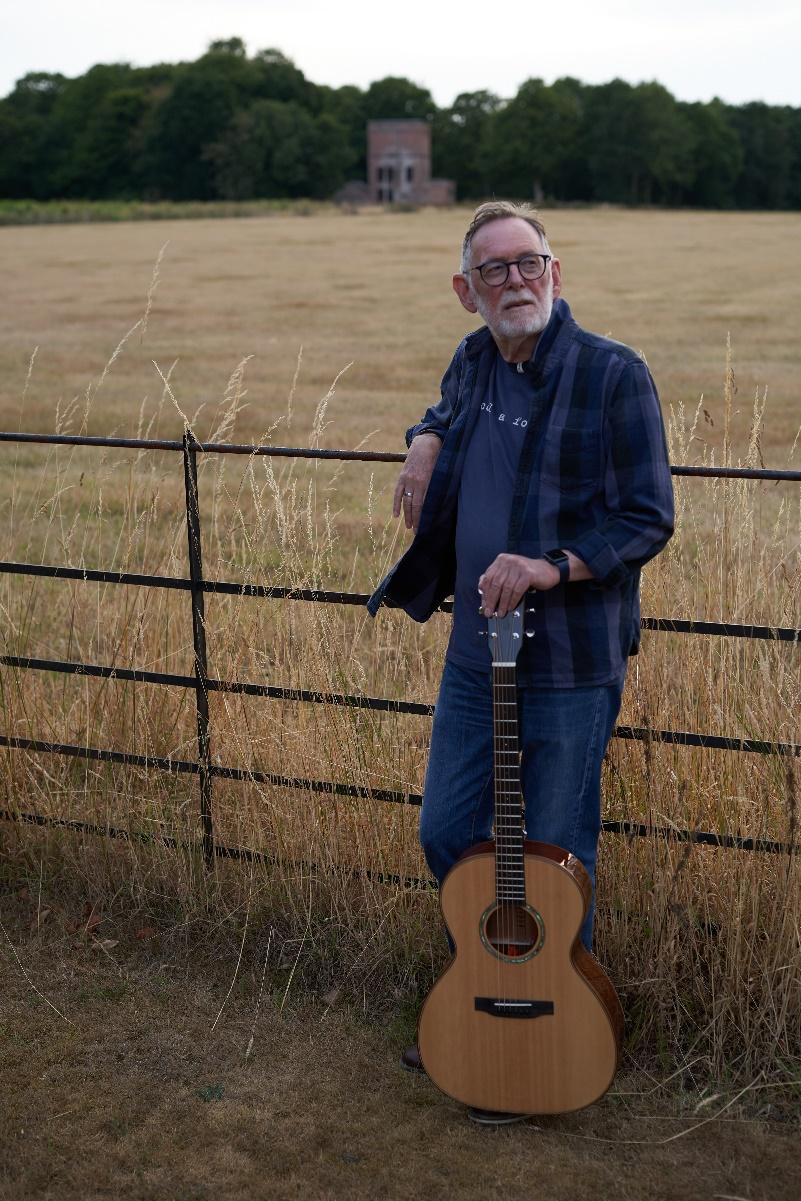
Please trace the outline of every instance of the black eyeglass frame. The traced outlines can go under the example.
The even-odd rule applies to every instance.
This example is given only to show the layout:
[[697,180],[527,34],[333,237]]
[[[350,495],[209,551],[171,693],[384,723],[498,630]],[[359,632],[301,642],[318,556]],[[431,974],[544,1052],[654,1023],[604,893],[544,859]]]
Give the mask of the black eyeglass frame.
[[[467,272],[479,271],[483,282],[490,287],[502,287],[507,283],[512,265],[516,266],[521,277],[527,281],[532,282],[543,277],[549,264],[553,259],[553,255],[537,252],[532,252],[522,256],[516,260],[488,260],[479,265],[469,268]],[[543,270],[537,275],[525,275],[520,265],[524,260],[533,258],[541,259],[543,263]],[[502,266],[506,267],[506,273],[503,279],[495,283],[488,282],[483,273],[485,267],[492,266]]]

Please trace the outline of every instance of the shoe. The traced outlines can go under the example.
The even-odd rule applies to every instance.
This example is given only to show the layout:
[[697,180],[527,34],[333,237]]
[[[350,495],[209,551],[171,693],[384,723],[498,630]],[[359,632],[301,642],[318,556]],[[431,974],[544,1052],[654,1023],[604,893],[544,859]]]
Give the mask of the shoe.
[[404,1050],[401,1056],[400,1061],[401,1066],[405,1071],[425,1073],[417,1045],[412,1045]]
[[527,1120],[532,1115],[509,1113],[482,1109],[470,1106],[467,1111],[468,1118],[477,1124],[488,1126],[495,1126],[513,1124]]

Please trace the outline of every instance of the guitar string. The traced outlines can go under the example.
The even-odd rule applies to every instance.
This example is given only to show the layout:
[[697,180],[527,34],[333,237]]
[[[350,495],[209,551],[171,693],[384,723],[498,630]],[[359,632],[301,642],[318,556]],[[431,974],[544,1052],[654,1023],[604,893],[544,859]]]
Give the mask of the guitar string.
[[[520,777],[516,677],[515,664],[493,664],[493,712],[494,758],[496,903],[499,920],[496,924],[498,941],[504,949],[498,946],[496,957],[496,998],[503,1003],[509,999],[501,995],[502,953],[508,954],[515,937],[515,919],[518,906],[525,903],[525,877]],[[517,814],[512,807],[512,797],[518,800]],[[524,928],[520,938],[526,937]]]
[[[498,668],[493,664],[493,683],[492,687],[493,703],[493,789],[497,789],[499,768],[498,757],[497,736],[499,715],[498,710],[498,694],[496,684]],[[495,841],[495,885],[496,903],[499,904],[498,895],[498,849],[497,838],[498,834],[497,827],[494,831]],[[500,963],[496,956],[495,968],[496,982],[494,994],[498,998],[501,982]],[[494,791],[493,801],[494,813],[494,821],[497,822],[497,795]]]
[[[492,686],[495,850],[496,936],[499,945],[496,949],[496,998],[503,1002],[509,999],[501,996],[500,984],[502,972],[501,946],[507,954],[515,938],[515,919],[518,907],[526,901],[523,806],[520,773],[516,673],[516,649],[512,643],[508,654],[495,655],[501,640],[497,631],[490,635],[498,640],[493,645]],[[520,916],[521,940],[527,940],[528,931],[524,908]],[[514,811],[512,798],[517,798],[517,812]],[[502,618],[507,627],[513,623]]]

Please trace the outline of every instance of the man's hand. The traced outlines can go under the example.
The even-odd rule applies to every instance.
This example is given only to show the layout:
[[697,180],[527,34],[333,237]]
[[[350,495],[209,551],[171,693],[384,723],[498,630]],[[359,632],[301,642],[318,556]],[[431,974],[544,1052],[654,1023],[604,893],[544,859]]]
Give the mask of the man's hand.
[[529,588],[540,591],[548,590],[559,583],[559,569],[543,559],[532,559],[518,555],[501,553],[478,580],[478,587],[482,599],[481,612],[488,616],[504,616],[518,605]]
[[420,433],[413,439],[395,489],[393,505],[393,516],[398,517],[403,513],[406,528],[417,530],[421,511],[432,473],[442,446],[440,438],[434,433]]
[[[528,589],[543,591],[549,590],[559,584],[560,576],[558,568],[543,559],[532,559],[518,555],[501,553],[478,580],[478,588],[481,595],[481,612],[488,616],[504,616],[518,605]],[[593,573],[583,560],[567,549],[566,553],[570,568],[569,579],[573,582],[594,579]]]

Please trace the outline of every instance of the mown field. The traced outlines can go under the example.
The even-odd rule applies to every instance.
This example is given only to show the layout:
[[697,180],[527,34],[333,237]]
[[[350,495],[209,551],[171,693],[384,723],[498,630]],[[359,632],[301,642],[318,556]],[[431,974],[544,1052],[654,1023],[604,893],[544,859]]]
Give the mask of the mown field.
[[[306,434],[316,404],[338,372],[351,364],[338,389],[329,444],[352,445],[370,433],[375,444],[400,446],[400,432],[430,398],[457,339],[473,326],[449,290],[468,213],[452,212],[291,215],[235,220],[5,228],[1,231],[5,270],[0,387],[0,411],[6,424],[18,421],[30,353],[39,348],[24,407],[24,424],[52,426],[56,403],[83,397],[128,329],[142,316],[159,250],[167,243],[145,338],[133,337],[91,404],[90,425],[93,432],[135,432],[142,404],[147,418],[156,411],[162,387],[153,359],[166,371],[175,360],[174,388],[187,414],[205,405],[198,432],[205,432],[233,369],[247,355],[248,406],[237,422],[241,436],[258,436],[283,413],[301,346],[304,359],[296,393],[296,431]],[[560,210],[544,214],[553,246],[562,259],[566,296],[583,325],[627,342],[645,353],[666,404],[695,406],[702,394],[714,425],[703,423],[704,442],[722,451],[722,383],[726,338],[731,335],[737,370],[736,432],[744,448],[755,392],[769,389],[771,412],[763,449],[784,459],[797,431],[801,220],[798,215],[643,212],[611,210]]]
[[[179,437],[186,416],[200,439],[391,450],[433,397],[454,346],[471,324],[449,288],[467,212],[331,213],[238,220],[0,229],[6,273],[0,328],[0,424],[4,429]],[[218,839],[275,856],[267,867],[220,862],[209,878],[195,850],[199,830],[196,780],[39,754],[2,751],[2,808],[46,818],[67,816],[131,831],[130,843],[3,822],[4,887],[84,897],[177,938],[223,929],[236,947],[270,927],[277,963],[298,987],[385,1014],[411,1011],[445,958],[434,896],[365,878],[364,868],[422,878],[416,808],[236,782],[214,783]],[[562,259],[565,295],[581,323],[641,349],[659,385],[674,462],[798,466],[801,281],[801,220],[798,216],[568,210],[544,214],[553,248]],[[603,840],[597,947],[623,999],[628,1021],[627,1064],[703,1088],[725,1081],[786,1095],[801,1071],[801,876],[797,858],[610,835]],[[205,571],[208,577],[367,590],[399,552],[406,536],[389,517],[395,467],[226,458],[201,463]],[[2,558],[182,575],[187,571],[180,457],[5,445],[0,483]],[[667,551],[644,573],[644,614],[800,626],[799,486],[676,480],[679,528]],[[372,622],[359,609],[209,597],[206,603],[211,673],[222,678],[433,701],[447,630],[444,615],[419,628],[394,613]],[[646,632],[630,676],[620,723],[798,743],[799,653],[793,645]],[[213,757],[240,768],[416,793],[422,784],[430,719],[216,694],[211,697]],[[797,842],[799,767],[793,759],[614,740],[605,771],[605,817]],[[2,576],[3,653],[192,672],[188,598],[174,592]],[[0,733],[186,759],[196,754],[193,696],[183,690],[2,668]],[[161,834],[186,843],[178,852],[159,844]]]

